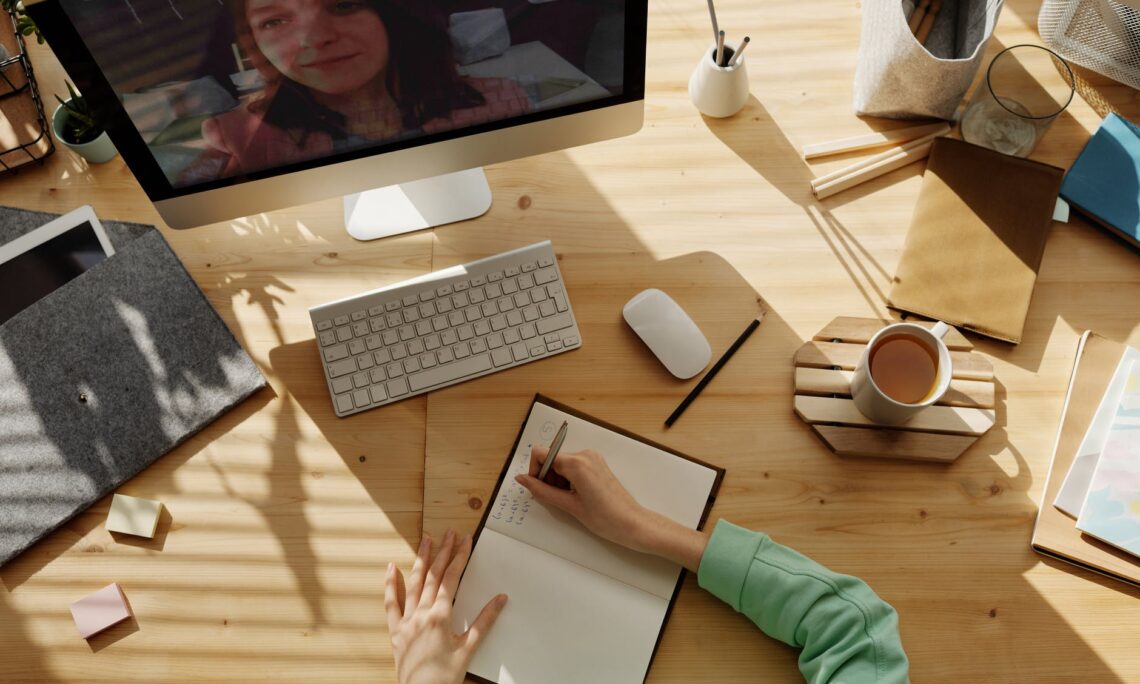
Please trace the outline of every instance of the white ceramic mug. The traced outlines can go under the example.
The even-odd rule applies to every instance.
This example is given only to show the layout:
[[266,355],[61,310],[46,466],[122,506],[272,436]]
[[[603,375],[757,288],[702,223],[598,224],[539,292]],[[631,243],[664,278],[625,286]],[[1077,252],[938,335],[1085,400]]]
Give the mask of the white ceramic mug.
[[[856,368],[851,385],[852,397],[856,406],[862,414],[876,423],[897,424],[905,422],[922,410],[936,403],[948,390],[952,375],[952,365],[949,351],[943,338],[952,327],[942,322],[938,322],[930,329],[911,323],[897,323],[885,327],[875,334],[868,343]],[[870,357],[877,344],[885,337],[899,334],[906,334],[916,339],[934,353],[938,361],[933,388],[920,403],[902,403],[888,396],[878,387],[870,372]]]
[[[691,75],[688,88],[691,101],[700,112],[708,116],[720,118],[732,116],[741,110],[748,101],[749,93],[749,85],[745,62],[745,58],[742,54],[733,66],[720,67],[715,62],[716,46],[712,45],[704,54]],[[738,46],[726,43],[726,51],[731,51],[733,55]]]

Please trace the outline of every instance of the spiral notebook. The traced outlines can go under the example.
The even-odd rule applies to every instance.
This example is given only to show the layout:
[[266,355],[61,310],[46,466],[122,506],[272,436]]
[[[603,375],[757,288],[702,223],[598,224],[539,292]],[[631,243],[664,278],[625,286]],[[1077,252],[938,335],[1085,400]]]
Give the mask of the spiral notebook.
[[711,466],[602,422],[540,395],[536,397],[508,458],[476,535],[474,549],[457,593],[454,609],[455,629],[464,631],[491,597],[506,592],[511,599],[471,661],[468,673],[484,681],[564,684],[644,681],[661,633],[684,577],[684,569],[663,559],[631,551],[593,535],[570,516],[537,503],[513,478],[527,471],[531,444],[548,445],[564,419],[569,425],[562,451],[572,452],[590,448],[602,454],[614,474],[641,504],[696,530],[704,524],[725,470]]

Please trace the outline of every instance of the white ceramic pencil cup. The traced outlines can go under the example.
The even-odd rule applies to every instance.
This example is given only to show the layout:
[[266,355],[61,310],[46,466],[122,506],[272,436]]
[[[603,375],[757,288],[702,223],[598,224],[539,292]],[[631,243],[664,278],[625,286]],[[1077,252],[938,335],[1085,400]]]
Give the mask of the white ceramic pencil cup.
[[[717,65],[715,59],[716,46],[712,45],[704,53],[692,74],[689,83],[689,93],[691,101],[701,113],[711,117],[722,118],[734,115],[743,108],[749,97],[749,89],[746,65],[746,57],[742,55],[732,67],[722,67]],[[738,46],[725,42],[725,53],[730,57],[734,54]]]

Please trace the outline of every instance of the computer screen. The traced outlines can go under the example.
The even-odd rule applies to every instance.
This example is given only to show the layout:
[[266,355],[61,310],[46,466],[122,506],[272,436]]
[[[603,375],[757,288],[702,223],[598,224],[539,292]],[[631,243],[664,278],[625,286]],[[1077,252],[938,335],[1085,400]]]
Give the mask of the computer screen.
[[644,90],[644,3],[615,0],[182,0],[46,0],[28,6],[60,59],[101,113],[117,147],[153,201],[162,200],[640,100]]

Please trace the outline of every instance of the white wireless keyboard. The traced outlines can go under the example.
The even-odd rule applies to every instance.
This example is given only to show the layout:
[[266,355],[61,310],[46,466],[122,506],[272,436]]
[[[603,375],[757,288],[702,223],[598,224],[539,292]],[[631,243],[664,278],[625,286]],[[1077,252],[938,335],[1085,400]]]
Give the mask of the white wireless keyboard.
[[546,241],[312,308],[310,314],[336,414],[342,417],[580,347],[581,339],[550,241]]

